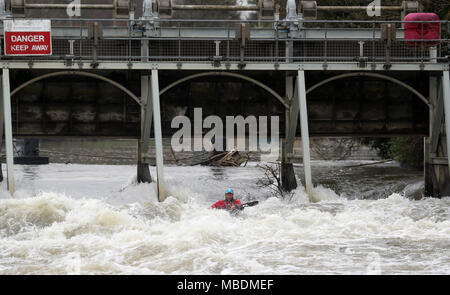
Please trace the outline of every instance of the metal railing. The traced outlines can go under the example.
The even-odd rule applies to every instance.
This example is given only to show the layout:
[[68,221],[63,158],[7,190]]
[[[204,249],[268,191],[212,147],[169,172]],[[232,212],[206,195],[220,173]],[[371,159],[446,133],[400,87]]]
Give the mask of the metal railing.
[[[386,62],[386,56],[389,55],[389,62],[397,63],[416,62],[424,63],[433,62],[448,62],[450,38],[450,23],[446,21],[414,22],[390,21],[351,21],[317,20],[278,21],[268,20],[188,20],[158,19],[145,20],[89,19],[52,19],[52,42],[53,54],[49,56],[26,57],[6,56],[2,50],[1,60],[28,60],[32,61],[65,60],[88,62],[115,61],[138,62],[171,62],[180,63],[187,62],[208,63],[212,62],[265,63],[299,63],[312,62],[316,63],[339,62]],[[419,23],[422,28],[431,23],[439,23],[441,32],[438,39],[425,39],[423,35],[421,39],[405,40],[402,26],[406,23]],[[396,28],[394,38],[389,42],[382,38],[382,27],[387,23]],[[101,24],[102,32],[98,38],[89,36],[89,26],[94,22]],[[238,38],[237,27],[247,30],[248,38]],[[2,35],[2,48],[4,40]]]

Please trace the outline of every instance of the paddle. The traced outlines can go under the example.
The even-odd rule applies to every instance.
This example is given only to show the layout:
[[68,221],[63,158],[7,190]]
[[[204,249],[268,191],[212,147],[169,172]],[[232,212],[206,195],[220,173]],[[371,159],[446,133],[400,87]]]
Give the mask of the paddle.
[[260,201],[254,201],[250,202],[242,204],[242,207],[249,207],[257,205],[259,202]]
[[233,215],[238,216],[241,211],[245,209],[243,208],[254,206],[258,204],[260,202],[258,201],[254,201],[250,202],[242,204],[242,206],[238,209],[240,210],[234,210],[230,211],[230,214]]

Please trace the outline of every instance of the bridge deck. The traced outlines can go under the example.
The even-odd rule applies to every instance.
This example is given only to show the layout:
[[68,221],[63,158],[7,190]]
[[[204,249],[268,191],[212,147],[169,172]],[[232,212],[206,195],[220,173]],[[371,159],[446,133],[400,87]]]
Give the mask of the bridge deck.
[[[450,25],[448,21],[440,21],[441,31],[441,39],[429,40],[405,40],[401,21],[304,21],[300,23],[281,21],[251,21],[153,20],[132,20],[86,19],[80,20],[52,19],[52,39],[53,55],[44,57],[18,57],[6,56],[2,53],[0,62],[2,66],[11,68],[66,69],[140,69],[243,70],[383,70],[386,63],[391,64],[391,70],[419,71],[441,71],[448,68],[448,58]],[[395,38],[390,45],[389,53],[390,59],[386,58],[387,42],[382,39],[382,24],[392,23],[396,28]],[[101,37],[96,40],[90,37],[89,26],[94,22],[101,24]],[[241,23],[249,27],[246,42],[238,38]],[[435,42],[433,54],[430,48],[429,42]],[[426,26],[428,22],[424,22],[420,25]]]

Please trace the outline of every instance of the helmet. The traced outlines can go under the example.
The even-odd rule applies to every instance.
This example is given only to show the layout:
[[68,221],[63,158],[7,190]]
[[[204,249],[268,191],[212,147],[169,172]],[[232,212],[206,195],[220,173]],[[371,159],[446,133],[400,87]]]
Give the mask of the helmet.
[[225,192],[225,194],[229,194],[228,193],[234,194],[234,193],[233,189],[229,188],[227,188]]

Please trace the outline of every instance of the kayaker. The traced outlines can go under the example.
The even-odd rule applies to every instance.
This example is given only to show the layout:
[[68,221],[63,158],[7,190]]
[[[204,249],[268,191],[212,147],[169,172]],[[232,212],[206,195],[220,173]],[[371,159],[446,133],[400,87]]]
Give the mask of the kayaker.
[[240,210],[244,209],[239,199],[235,198],[234,197],[234,193],[233,189],[229,188],[225,190],[225,199],[217,202],[211,206],[211,208],[220,209],[225,209],[229,211]]

